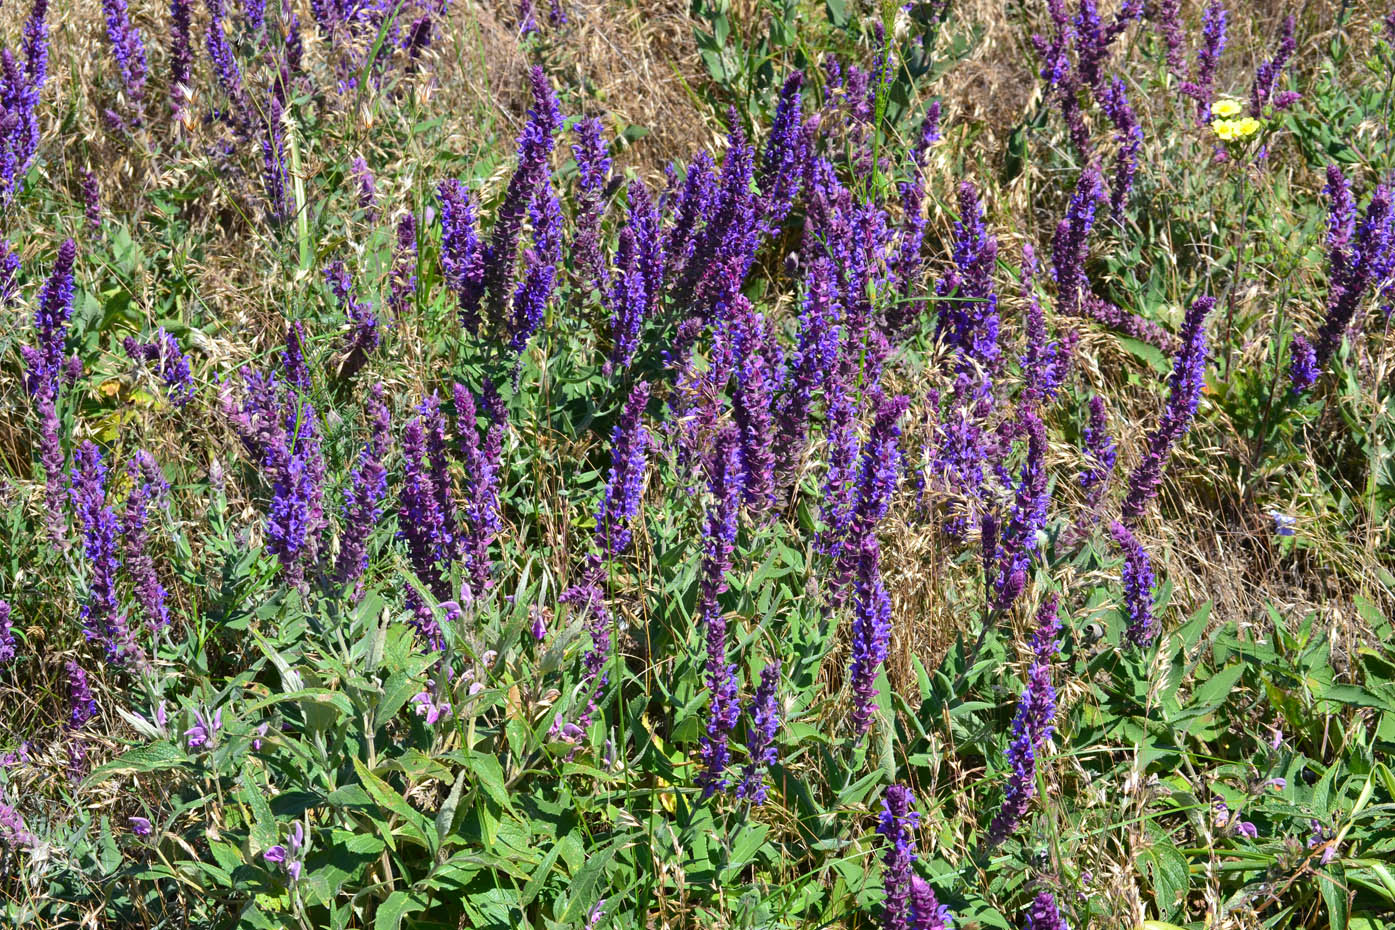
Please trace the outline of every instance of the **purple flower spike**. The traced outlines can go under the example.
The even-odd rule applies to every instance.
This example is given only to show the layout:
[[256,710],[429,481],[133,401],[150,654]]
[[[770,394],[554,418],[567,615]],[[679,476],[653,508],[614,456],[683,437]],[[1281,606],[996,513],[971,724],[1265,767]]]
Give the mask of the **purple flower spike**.
[[191,93],[193,56],[191,19],[192,13],[192,0],[170,0],[169,81],[171,111],[176,121],[182,120]]
[[147,625],[153,630],[168,626],[170,622],[166,601],[166,590],[160,582],[153,559],[148,550],[148,525],[152,504],[167,504],[168,485],[158,465],[148,453],[141,451],[127,465],[132,488],[128,495],[121,525],[121,534],[128,572],[133,582],[137,600],[145,615]]
[[951,930],[953,918],[947,906],[939,903],[930,885],[918,876],[912,875],[911,880],[908,920],[909,930]]
[[646,381],[638,381],[632,390],[611,436],[612,462],[604,493],[596,517],[599,540],[602,550],[610,556],[616,556],[628,549],[632,537],[628,524],[640,513],[641,495],[651,438],[641,419],[649,399],[650,387]]
[[1103,397],[1092,395],[1089,402],[1089,420],[1082,430],[1082,437],[1087,463],[1080,476],[1080,485],[1085,491],[1088,506],[1093,510],[1098,504],[1107,487],[1117,460],[1116,444],[1108,431],[1108,413]]
[[143,653],[134,638],[121,611],[116,585],[120,562],[118,547],[119,526],[116,514],[108,504],[106,492],[107,468],[96,445],[88,440],[76,451],[71,479],[73,503],[82,528],[83,548],[89,571],[86,599],[81,609],[80,616],[87,641],[101,641],[110,660],[115,662],[142,661]]
[[67,239],[60,245],[52,272],[40,290],[34,318],[38,345],[37,349],[25,348],[23,352],[26,364],[26,385],[31,395],[37,397],[44,391],[56,398],[59,390],[63,368],[67,331],[73,308],[74,277],[73,272],[77,249],[76,244],[72,239]]
[[1168,68],[1172,75],[1180,80],[1183,76],[1186,37],[1180,14],[1181,0],[1155,0],[1148,9],[1147,16],[1152,21],[1159,36],[1163,40]]
[[383,461],[388,450],[390,421],[382,384],[372,387],[367,407],[371,436],[360,453],[344,495],[340,548],[335,565],[335,580],[357,594],[368,563],[368,540],[383,511],[383,501],[387,492],[387,473]]
[[1325,369],[1354,321],[1367,293],[1374,289],[1382,296],[1391,290],[1390,278],[1395,277],[1395,219],[1392,215],[1392,196],[1389,188],[1381,184],[1374,191],[1358,224],[1349,182],[1339,168],[1334,165],[1328,168],[1327,193],[1331,201],[1328,222],[1328,263],[1329,293],[1325,317],[1312,341],[1315,366],[1319,374]]
[[1290,13],[1283,21],[1279,44],[1273,57],[1261,63],[1255,73],[1250,96],[1250,116],[1261,119],[1265,114],[1265,107],[1271,103],[1276,110],[1286,109],[1301,97],[1295,92],[1276,92],[1278,82],[1288,61],[1296,51],[1295,28],[1295,17]]
[[1012,739],[1007,750],[1007,759],[1010,769],[1002,807],[990,825],[987,842],[990,847],[998,845],[1014,832],[1027,812],[1036,791],[1036,775],[1039,755],[1051,738],[1054,728],[1052,721],[1055,714],[1056,695],[1051,676],[1052,662],[1058,649],[1057,638],[1060,627],[1057,616],[1058,600],[1055,594],[1050,594],[1037,612],[1032,643],[1033,659],[1012,726]]
[[364,158],[358,156],[352,161],[351,172],[357,186],[357,200],[359,207],[364,213],[365,220],[370,224],[376,221],[377,211],[377,193],[375,179]]
[[762,200],[762,208],[768,228],[775,230],[783,223],[798,192],[808,155],[802,130],[802,98],[803,72],[795,71],[786,80],[781,89],[770,131],[755,178]]
[[1000,356],[997,298],[992,279],[997,253],[997,240],[986,229],[983,210],[976,188],[968,181],[959,184],[958,197],[959,217],[954,224],[954,270],[937,285],[937,293],[941,295],[937,336],[960,352],[961,366],[973,363],[986,370],[995,370]]
[[1212,104],[1215,96],[1215,81],[1219,60],[1227,42],[1227,23],[1228,15],[1222,0],[1212,0],[1203,12],[1202,25],[1202,44],[1198,51],[1192,79],[1182,85],[1182,92],[1196,101],[1196,123],[1203,126],[1210,121]]
[[82,727],[98,713],[98,707],[91,690],[86,671],[74,661],[69,660],[66,664],[69,686],[70,707],[69,728],[78,729]]
[[1070,930],[1069,925],[1059,911],[1054,897],[1050,892],[1042,891],[1035,898],[1026,916],[1024,930]]
[[125,0],[103,0],[102,5],[105,16],[107,34],[120,75],[122,83],[134,107],[138,110],[142,99],[147,72],[147,62],[143,39],[139,30],[132,24]]
[[1122,79],[1116,77],[1103,91],[1101,105],[1116,128],[1117,151],[1113,178],[1110,185],[1110,203],[1112,215],[1117,219],[1121,218],[1134,182],[1138,164],[1138,154],[1143,141],[1142,129],[1133,109],[1127,98],[1125,85]]
[[399,220],[396,230],[396,245],[390,279],[389,305],[395,317],[404,317],[415,297],[417,285],[417,218],[409,211]]
[[726,622],[717,598],[727,588],[725,576],[731,562],[738,526],[740,496],[743,484],[739,430],[729,425],[717,437],[708,483],[713,500],[708,508],[704,527],[699,614],[705,631],[706,651],[705,680],[710,693],[710,704],[706,731],[699,742],[703,768],[697,780],[706,798],[728,786],[724,773],[730,759],[728,738],[739,716],[735,667],[726,660]]
[[876,832],[885,840],[886,847],[883,857],[883,887],[885,893],[882,924],[884,930],[911,930],[910,917],[913,875],[912,864],[915,860],[915,831],[919,824],[919,813],[913,810],[914,797],[910,789],[900,784],[892,784],[886,790]]
[[1021,415],[1021,428],[1028,436],[1028,450],[1015,491],[1013,506],[1006,524],[1001,528],[999,569],[994,582],[994,608],[1002,610],[1009,609],[1026,584],[1029,569],[1040,548],[1040,535],[1044,531],[1050,497],[1047,485],[1045,462],[1047,442],[1043,423],[1037,414],[1029,410]]
[[768,795],[763,773],[777,761],[778,755],[775,738],[780,726],[778,695],[781,666],[780,661],[774,661],[763,668],[759,677],[759,684],[748,710],[750,720],[747,738],[748,760],[742,779],[735,791],[737,797],[751,800],[756,805],[763,805]]
[[870,727],[876,707],[875,699],[878,692],[875,684],[879,670],[886,657],[891,633],[891,602],[881,578],[879,563],[879,545],[874,537],[866,537],[861,543],[854,584],[851,662],[848,674],[854,702],[851,717],[854,734],[860,738]]
[[13,633],[11,619],[11,605],[6,601],[0,598],[0,665],[5,665],[14,660],[17,654],[16,641]]
[[610,175],[612,164],[604,137],[604,127],[600,119],[593,117],[579,121],[574,128],[577,140],[571,147],[577,170],[577,211],[571,251],[579,278],[585,292],[595,289],[604,293],[609,287],[608,274],[601,256],[600,226],[604,208],[603,199]]
[[1204,384],[1205,365],[1207,360],[1206,321],[1216,302],[1214,298],[1202,296],[1196,299],[1187,312],[1181,332],[1182,346],[1175,359],[1173,372],[1169,380],[1169,393],[1164,413],[1158,425],[1148,436],[1145,454],[1130,477],[1128,491],[1122,507],[1123,523],[1131,526],[1136,524],[1147,504],[1159,491],[1163,472],[1173,447],[1189,430],[1198,408]]
[[1076,336],[1072,331],[1062,341],[1048,342],[1045,315],[1034,285],[1037,265],[1034,251],[1029,243],[1024,243],[1021,273],[1021,289],[1026,308],[1024,326],[1027,344],[1026,351],[1019,359],[1025,383],[1023,398],[1035,405],[1054,399],[1070,368],[1071,354]]
[[1126,637],[1137,648],[1146,648],[1157,635],[1157,625],[1153,615],[1155,579],[1148,554],[1129,529],[1117,520],[1110,524],[1110,533],[1124,556],[1123,579],[1125,612],[1128,618]]
[[475,398],[458,383],[454,390],[458,434],[468,482],[463,549],[473,594],[480,597],[492,584],[491,547],[503,528],[499,498],[503,443],[508,424],[507,412],[494,385],[486,379],[481,405],[489,422],[481,444],[477,434]]
[[1321,375],[1314,348],[1302,334],[1295,333],[1291,341],[1289,376],[1291,393],[1296,396],[1301,396],[1311,389]]
[[1088,255],[1088,239],[1096,217],[1096,210],[1105,198],[1102,176],[1097,166],[1091,163],[1082,171],[1064,217],[1057,226],[1052,244],[1052,273],[1057,286],[1057,312],[1067,316],[1080,315],[1082,306],[1090,292],[1084,266]]
[[547,305],[555,286],[557,266],[562,259],[562,219],[560,203],[549,181],[545,176],[538,186],[536,195],[528,210],[533,230],[533,243],[525,254],[526,270],[514,293],[510,346],[515,352],[522,352],[531,338],[542,327]]
[[437,400],[433,397],[422,404],[418,415],[407,423],[402,438],[404,477],[399,492],[399,535],[406,540],[409,559],[417,576],[439,601],[448,600],[450,595],[445,573],[455,554],[457,529],[450,476],[446,468],[444,429]]
[[438,196],[441,206],[442,235],[441,254],[442,273],[447,286],[456,294],[463,325],[472,333],[477,332],[479,324],[478,311],[483,272],[483,249],[477,233],[475,212],[467,188],[459,180],[449,179],[438,185]]
[[[488,296],[491,321],[499,331],[506,329],[503,312],[511,295],[508,286],[513,277],[519,239],[524,217],[529,209],[534,209],[539,190],[548,179],[555,136],[562,124],[562,116],[550,82],[542,68],[536,65],[530,73],[533,104],[528,113],[528,119],[518,139],[517,167],[504,194],[484,257],[481,293]],[[468,306],[461,309],[467,319],[477,313],[477,308]]]

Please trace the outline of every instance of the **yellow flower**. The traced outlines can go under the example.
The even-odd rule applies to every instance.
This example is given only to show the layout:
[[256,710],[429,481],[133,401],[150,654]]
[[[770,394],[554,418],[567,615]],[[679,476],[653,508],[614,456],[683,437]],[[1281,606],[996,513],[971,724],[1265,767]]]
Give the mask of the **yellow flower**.
[[1237,122],[1232,120],[1224,119],[1217,119],[1212,122],[1212,127],[1217,137],[1223,141],[1232,141],[1238,138],[1237,133]]
[[1235,130],[1239,139],[1253,135],[1261,128],[1261,124],[1258,119],[1251,117],[1245,117],[1234,122]]
[[1214,117],[1226,118],[1235,116],[1241,112],[1241,106],[1239,102],[1235,100],[1226,98],[1218,101],[1211,107],[1211,112]]

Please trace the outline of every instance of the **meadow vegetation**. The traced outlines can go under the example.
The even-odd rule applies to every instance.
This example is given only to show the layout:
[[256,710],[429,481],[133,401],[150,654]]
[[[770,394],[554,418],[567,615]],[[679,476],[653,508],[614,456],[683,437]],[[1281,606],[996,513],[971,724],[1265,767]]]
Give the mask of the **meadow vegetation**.
[[425,0],[4,0],[0,24],[0,925],[19,928],[779,928],[1203,930],[1395,928],[1395,214],[1395,10],[1386,3],[1195,0],[822,0],[530,0],[504,5]]

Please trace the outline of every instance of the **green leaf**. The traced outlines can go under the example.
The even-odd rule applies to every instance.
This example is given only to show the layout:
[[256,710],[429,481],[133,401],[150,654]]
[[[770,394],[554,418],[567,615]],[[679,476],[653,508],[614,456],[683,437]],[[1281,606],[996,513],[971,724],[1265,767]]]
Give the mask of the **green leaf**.
[[170,741],[166,740],[134,748],[111,761],[100,766],[91,773],[86,781],[85,786],[90,787],[100,783],[113,776],[122,774],[145,773],[176,768],[188,760],[188,756]]
[[252,821],[250,838],[254,854],[259,854],[279,842],[279,830],[266,798],[258,786],[249,782],[244,782],[241,794],[252,810]]
[[379,907],[375,916],[374,926],[375,930],[399,930],[403,917],[407,914],[424,909],[427,905],[427,900],[418,893],[399,890],[391,893]]
[[1349,899],[1345,874],[1340,862],[1329,865],[1317,875],[1321,892],[1327,911],[1330,930],[1346,930],[1349,915],[1348,908]]

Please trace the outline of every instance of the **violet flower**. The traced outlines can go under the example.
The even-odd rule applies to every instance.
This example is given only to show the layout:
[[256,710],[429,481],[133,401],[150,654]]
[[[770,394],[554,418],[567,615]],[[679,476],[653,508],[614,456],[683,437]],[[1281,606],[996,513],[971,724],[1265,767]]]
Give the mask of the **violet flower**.
[[1165,47],[1165,57],[1170,73],[1178,80],[1182,80],[1184,67],[1185,31],[1180,18],[1181,0],[1156,0],[1148,6],[1146,14],[1153,24]]
[[740,432],[743,482],[743,498],[751,514],[764,515],[774,503],[774,398],[783,364],[775,338],[766,319],[751,309],[744,296],[738,296],[731,326],[737,387],[732,395],[733,418]]
[[116,589],[116,579],[120,564],[118,548],[119,530],[117,516],[108,503],[106,489],[107,468],[96,445],[89,440],[83,443],[74,455],[74,465],[71,478],[73,503],[82,529],[83,551],[88,567],[87,595],[79,614],[86,640],[102,642],[108,659],[115,662],[139,661],[144,657],[130,630],[121,609]]
[[861,449],[846,537],[834,566],[830,587],[835,603],[841,602],[843,587],[866,556],[866,542],[875,538],[876,528],[886,513],[896,489],[901,471],[900,430],[899,421],[909,405],[909,398],[903,395],[887,397],[878,386],[870,393],[868,401],[874,411],[873,422]]
[[1052,661],[1058,649],[1057,637],[1060,628],[1057,616],[1058,602],[1056,595],[1051,593],[1037,611],[1032,642],[1033,659],[1012,725],[1012,739],[1006,752],[1010,770],[1002,807],[990,825],[987,838],[988,847],[997,846],[1013,833],[1025,815],[1036,792],[1036,774],[1039,755],[1051,738],[1056,705],[1056,694],[1051,677]]
[[441,207],[442,237],[440,256],[443,277],[448,288],[456,295],[463,325],[472,333],[478,332],[478,307],[483,281],[483,249],[477,233],[474,208],[465,185],[455,179],[449,179],[438,185],[438,196]]
[[879,563],[879,545],[874,536],[861,538],[855,574],[853,597],[853,620],[851,632],[851,660],[848,675],[853,698],[851,718],[854,735],[859,738],[869,730],[876,707],[875,698],[878,692],[875,685],[879,670],[887,655],[891,630],[891,602],[881,578]]
[[361,451],[344,492],[344,499],[341,512],[343,528],[335,568],[335,581],[357,595],[368,562],[367,542],[383,512],[383,501],[387,492],[387,472],[383,462],[388,450],[390,421],[382,384],[375,384],[371,390],[367,406],[368,419],[371,430],[370,438]]
[[706,797],[726,788],[725,770],[730,760],[729,736],[736,724],[740,711],[734,665],[727,662],[726,621],[717,599],[727,586],[725,576],[730,566],[738,528],[740,495],[743,484],[740,436],[736,427],[728,426],[718,434],[707,483],[713,499],[707,510],[703,533],[703,554],[700,575],[699,616],[704,630],[706,647],[705,680],[710,696],[707,726],[699,742],[702,770],[696,779]]
[[950,930],[954,920],[947,906],[939,902],[929,884],[918,876],[912,875],[910,889],[910,902],[908,914],[908,930]]
[[1228,15],[1222,0],[1211,0],[1203,12],[1202,25],[1202,46],[1198,49],[1192,80],[1185,82],[1181,88],[1182,92],[1196,101],[1196,123],[1203,126],[1211,120],[1211,109],[1215,94],[1215,79],[1220,57],[1227,43],[1227,23]]
[[68,324],[72,314],[74,281],[73,268],[76,256],[76,243],[69,238],[60,245],[52,272],[40,290],[34,318],[38,348],[22,347],[26,368],[26,385],[31,396],[36,397],[44,390],[56,398],[59,390],[64,358]]
[[1157,494],[1161,484],[1162,473],[1175,443],[1187,433],[1198,408],[1203,387],[1207,350],[1205,326],[1207,317],[1215,306],[1215,298],[1203,296],[1196,299],[1187,312],[1182,329],[1182,346],[1175,359],[1173,372],[1169,380],[1169,392],[1166,406],[1159,424],[1148,435],[1145,454],[1130,476],[1128,491],[1122,507],[1123,522],[1130,526],[1136,524],[1148,502]]
[[1329,212],[1328,253],[1329,292],[1326,315],[1312,342],[1316,365],[1319,371],[1325,370],[1355,318],[1363,299],[1372,286],[1379,287],[1385,283],[1382,279],[1395,270],[1385,265],[1395,263],[1395,229],[1392,225],[1391,190],[1383,184],[1376,187],[1358,225],[1348,181],[1339,168],[1333,165],[1328,168],[1328,184],[1326,190],[1332,202]]
[[605,130],[600,119],[592,117],[578,122],[573,128],[578,140],[571,147],[577,170],[576,216],[571,251],[583,294],[595,289],[605,293],[609,286],[608,274],[601,256],[600,228],[604,207],[603,200],[610,175],[612,164],[603,134]]
[[417,415],[405,425],[402,441],[404,478],[399,490],[398,536],[406,540],[409,558],[416,575],[439,601],[450,598],[445,572],[456,552],[456,527],[450,479],[442,457],[438,462],[432,446],[444,443],[438,402],[433,396],[422,404]]
[[768,230],[776,230],[783,223],[798,192],[804,171],[804,162],[808,156],[802,132],[802,99],[801,92],[804,76],[801,71],[793,71],[781,87],[770,131],[754,178],[762,199],[762,210]]
[[1301,98],[1297,92],[1276,92],[1278,82],[1288,61],[1296,51],[1295,28],[1295,17],[1290,13],[1283,21],[1279,44],[1273,57],[1262,62],[1256,70],[1250,92],[1250,115],[1255,118],[1263,118],[1266,105],[1272,105],[1275,110],[1286,109]]
[[503,527],[499,499],[503,438],[508,426],[507,411],[493,383],[485,379],[481,405],[488,421],[483,443],[479,441],[476,431],[476,404],[473,396],[458,383],[454,390],[457,427],[467,478],[466,526],[463,531],[462,548],[473,594],[481,596],[493,582],[490,549]]
[[1115,442],[1108,432],[1108,415],[1104,399],[1098,395],[1092,395],[1089,401],[1089,420],[1082,430],[1082,438],[1086,462],[1079,479],[1079,483],[1086,493],[1087,506],[1092,510],[1096,508],[1108,484],[1117,460],[1117,451]]
[[1047,9],[1054,26],[1049,40],[1036,33],[1030,39],[1044,62],[1040,73],[1056,100],[1073,146],[1082,158],[1089,158],[1090,139],[1079,97],[1081,86],[1080,75],[1070,62],[1069,48],[1075,41],[1074,27],[1067,14],[1064,0],[1048,0]]
[[1117,153],[1115,157],[1114,175],[1110,185],[1110,203],[1112,215],[1117,219],[1122,219],[1122,215],[1132,188],[1138,165],[1138,154],[1143,141],[1142,129],[1127,96],[1124,81],[1116,77],[1105,88],[1101,96],[1101,105],[1116,128]]
[[139,30],[132,24],[126,0],[101,0],[105,17],[107,34],[123,85],[134,107],[139,110],[147,74],[147,63],[143,39]]
[[887,845],[883,854],[883,880],[884,896],[882,925],[885,930],[911,930],[909,919],[913,873],[912,864],[915,860],[915,831],[919,823],[919,813],[913,810],[914,797],[910,789],[900,784],[892,784],[886,789],[876,831]]
[[1317,362],[1315,349],[1301,333],[1294,333],[1290,345],[1290,362],[1288,373],[1290,384],[1290,392],[1295,396],[1301,396],[1311,389],[1322,374]]
[[98,707],[91,690],[86,671],[74,661],[69,660],[66,664],[69,688],[70,712],[68,727],[75,730],[80,728],[97,715]]
[[376,221],[377,211],[377,193],[375,179],[364,158],[357,155],[351,164],[351,174],[357,185],[357,202],[359,207],[364,213],[365,221],[371,224]]
[[825,256],[816,256],[809,266],[799,316],[798,344],[786,381],[786,389],[777,400],[775,411],[777,430],[774,449],[777,483],[791,482],[802,460],[808,441],[808,429],[815,392],[825,384],[837,364],[838,352],[838,309],[835,273],[830,259]]
[[405,316],[417,290],[417,218],[410,210],[399,219],[396,229],[396,244],[390,276],[389,305],[395,317]]
[[1014,493],[1014,502],[1007,521],[1000,529],[1000,562],[993,586],[993,607],[1002,610],[1009,609],[1025,586],[1030,565],[1040,545],[1039,541],[1044,530],[1050,498],[1045,467],[1046,445],[1045,427],[1038,415],[1029,409],[1020,413],[1020,427],[1028,436],[1028,449]]
[[1070,368],[1070,358],[1076,335],[1071,331],[1064,340],[1052,342],[1048,341],[1045,317],[1035,286],[1037,265],[1034,251],[1029,243],[1024,243],[1021,271],[1021,289],[1026,308],[1024,324],[1026,351],[1019,358],[1024,381],[1023,399],[1032,404],[1037,404],[1054,399]]
[[1023,930],[1071,930],[1064,917],[1059,911],[1054,897],[1049,891],[1042,891],[1037,894],[1026,916]]
[[169,82],[171,110],[176,121],[182,119],[191,93],[193,56],[191,19],[192,11],[192,0],[170,0]]
[[[541,188],[548,178],[555,135],[562,125],[562,118],[555,94],[545,73],[539,65],[529,72],[533,103],[528,112],[528,118],[518,140],[518,162],[499,209],[484,258],[481,293],[488,296],[491,320],[498,329],[504,329],[503,311],[510,296],[507,286],[513,275],[519,237],[525,212],[532,208],[539,216],[548,212],[535,206]],[[463,306],[462,311],[468,320],[479,311],[476,306]]]
[[1088,239],[1095,220],[1097,207],[1104,201],[1104,188],[1102,176],[1097,166],[1092,163],[1082,170],[1065,215],[1056,228],[1052,244],[1052,274],[1057,286],[1057,313],[1068,316],[1079,315],[1089,291],[1085,268],[1088,251]]
[[291,218],[292,212],[288,191],[290,183],[289,170],[285,150],[285,132],[283,121],[285,107],[284,88],[279,80],[274,83],[267,105],[264,130],[260,140],[263,159],[262,181],[268,204],[267,213],[271,222],[275,224],[284,223]]
[[778,755],[775,739],[780,726],[778,692],[780,680],[781,663],[777,660],[766,665],[760,673],[759,684],[748,708],[749,723],[747,737],[748,759],[742,778],[735,791],[736,796],[761,806],[769,795],[764,780],[764,772],[777,761]]
[[11,613],[11,605],[6,601],[0,598],[0,665],[4,665],[13,661],[17,654],[16,641],[12,630]]
[[954,223],[954,270],[939,282],[935,291],[941,296],[936,336],[960,353],[961,367],[971,362],[987,370],[996,370],[1000,358],[998,300],[992,279],[997,253],[997,240],[986,229],[983,210],[976,188],[968,181],[960,183],[958,190],[959,217]]
[[152,503],[167,503],[168,485],[158,465],[148,453],[139,450],[127,465],[132,488],[127,497],[120,530],[128,573],[132,580],[137,601],[143,610],[149,629],[156,630],[169,625],[170,620],[166,602],[167,591],[160,582],[153,559],[148,550],[148,526]]
[[628,549],[631,539],[629,524],[640,512],[641,498],[648,453],[652,440],[641,420],[650,395],[649,383],[641,380],[635,384],[612,431],[611,438],[612,461],[604,492],[596,515],[597,531],[602,550],[610,557],[618,556]]
[[1146,648],[1157,635],[1157,624],[1153,615],[1155,579],[1148,554],[1133,534],[1123,523],[1114,520],[1110,526],[1110,533],[1123,554],[1124,562],[1123,570],[1124,610],[1128,620],[1126,634],[1130,643],[1140,649]]
[[88,229],[93,232],[99,232],[101,227],[101,214],[100,191],[98,181],[94,173],[87,169],[82,169],[80,173],[80,190],[84,206],[84,216],[87,222]]
[[523,279],[516,286],[513,297],[513,311],[510,329],[510,349],[520,354],[534,334],[541,328],[548,303],[555,287],[557,266],[562,258],[562,217],[560,204],[548,178],[544,176],[538,185],[528,211],[533,231],[533,244],[525,251],[526,269]]

